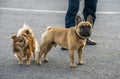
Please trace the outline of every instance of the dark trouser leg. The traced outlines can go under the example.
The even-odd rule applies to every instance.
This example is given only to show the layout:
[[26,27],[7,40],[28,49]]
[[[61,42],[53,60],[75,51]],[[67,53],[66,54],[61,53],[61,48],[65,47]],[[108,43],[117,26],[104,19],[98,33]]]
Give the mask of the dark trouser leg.
[[[96,14],[97,4],[98,0],[85,0],[84,4],[84,8],[83,13],[85,21],[86,20],[89,14],[90,15],[93,17],[93,25],[94,25],[96,18]],[[97,43],[92,40],[91,41],[88,37],[86,44],[89,45],[96,45]]]
[[93,24],[94,24],[96,17],[96,12],[97,4],[98,0],[85,0],[84,4],[84,8],[83,13],[85,21],[86,20],[89,14],[90,15],[93,17]]
[[65,27],[68,28],[74,26],[75,26],[75,18],[78,12],[79,8],[79,4],[80,0],[69,0],[67,14],[66,12],[65,23]]

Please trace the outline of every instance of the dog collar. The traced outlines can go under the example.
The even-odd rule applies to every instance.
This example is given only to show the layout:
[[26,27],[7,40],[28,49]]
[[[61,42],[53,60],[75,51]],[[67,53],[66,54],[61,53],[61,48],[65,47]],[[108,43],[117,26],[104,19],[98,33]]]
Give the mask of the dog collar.
[[78,38],[84,40],[87,38],[83,38],[78,35],[74,29],[74,32],[77,37]]

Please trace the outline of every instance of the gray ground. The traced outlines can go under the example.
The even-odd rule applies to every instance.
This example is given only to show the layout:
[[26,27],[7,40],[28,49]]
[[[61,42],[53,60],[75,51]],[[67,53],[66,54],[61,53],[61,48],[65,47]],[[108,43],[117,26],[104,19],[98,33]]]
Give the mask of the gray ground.
[[[119,6],[120,0],[99,0],[98,4],[97,15],[97,19],[94,28],[94,32],[92,36],[92,40],[93,38],[98,44],[95,46],[86,46],[85,49],[83,57],[85,64],[73,69],[69,67],[69,63],[70,63],[68,51],[64,51],[60,50],[60,48],[58,45],[57,47],[52,49],[49,54],[49,62],[41,65],[40,66],[36,65],[36,63],[32,61],[32,65],[28,66],[25,65],[25,64],[21,66],[17,65],[17,60],[13,55],[10,36],[18,31],[22,26],[24,22],[25,22],[30,25],[34,32],[35,32],[35,36],[38,41],[39,42],[41,35],[45,30],[48,25],[64,27],[64,21],[65,13],[56,13],[42,12],[26,11],[6,10],[2,8],[14,8],[40,10],[48,10],[61,11],[65,11],[67,10],[68,0],[0,0],[0,79],[120,79],[120,27],[120,13],[112,14],[100,13],[103,12],[119,12],[120,10],[120,4]],[[81,10],[83,7],[83,0],[81,3]],[[76,54],[76,60],[77,58],[77,52]]]

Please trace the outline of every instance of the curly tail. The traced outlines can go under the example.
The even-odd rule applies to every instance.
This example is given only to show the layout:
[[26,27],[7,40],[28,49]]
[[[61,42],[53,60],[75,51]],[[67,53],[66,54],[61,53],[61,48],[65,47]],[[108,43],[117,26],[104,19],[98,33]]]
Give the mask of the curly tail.
[[18,36],[22,34],[30,35],[34,37],[34,36],[33,32],[29,26],[30,25],[27,25],[24,21],[23,27],[24,28],[22,28],[18,31],[17,36]]

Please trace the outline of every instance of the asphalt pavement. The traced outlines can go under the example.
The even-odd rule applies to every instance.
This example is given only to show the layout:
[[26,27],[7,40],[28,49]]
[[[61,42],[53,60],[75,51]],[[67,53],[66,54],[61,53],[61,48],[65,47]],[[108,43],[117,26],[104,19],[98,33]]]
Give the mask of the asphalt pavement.
[[[86,46],[85,49],[83,56],[83,59],[85,63],[84,65],[81,65],[76,68],[70,68],[69,66],[70,60],[69,56],[68,51],[62,51],[60,46],[58,46],[50,51],[49,56],[48,54],[49,61],[48,63],[44,63],[41,65],[37,65],[34,61],[30,61],[33,63],[29,66],[24,65],[26,64],[21,65],[17,65],[17,60],[14,56],[12,51],[11,42],[11,35],[17,33],[17,32],[22,26],[24,22],[30,26],[34,32],[35,33],[35,37],[39,43],[41,36],[42,33],[46,30],[47,26],[51,26],[64,27],[64,23],[65,15],[67,8],[68,4],[68,0],[0,0],[0,79],[120,79],[120,10],[119,6],[120,0],[98,0],[97,14],[97,18],[94,27],[94,31],[91,37],[91,38],[97,42],[97,45],[93,46]],[[82,15],[83,4],[83,0],[81,2],[79,14]],[[76,64],[77,62],[77,52],[75,55],[76,59]]]

